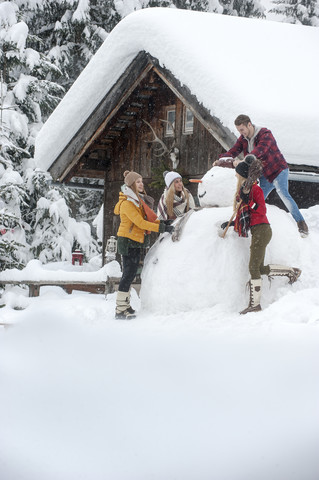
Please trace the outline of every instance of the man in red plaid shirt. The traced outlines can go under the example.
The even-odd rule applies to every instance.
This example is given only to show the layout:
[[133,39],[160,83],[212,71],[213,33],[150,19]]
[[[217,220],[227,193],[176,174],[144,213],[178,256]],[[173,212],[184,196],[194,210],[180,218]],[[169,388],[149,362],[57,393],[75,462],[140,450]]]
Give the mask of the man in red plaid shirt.
[[212,164],[215,166],[219,166],[235,168],[241,160],[235,159],[242,151],[244,155],[251,154],[262,161],[263,167],[263,173],[260,179],[260,186],[263,191],[265,200],[273,189],[276,189],[279,196],[297,223],[299,231],[302,237],[308,236],[308,227],[296,203],[291,196],[288,189],[288,165],[278,147],[274,137],[269,129],[255,126],[247,115],[239,115],[235,120],[235,125],[240,135],[235,144],[229,151],[220,155],[219,159]]

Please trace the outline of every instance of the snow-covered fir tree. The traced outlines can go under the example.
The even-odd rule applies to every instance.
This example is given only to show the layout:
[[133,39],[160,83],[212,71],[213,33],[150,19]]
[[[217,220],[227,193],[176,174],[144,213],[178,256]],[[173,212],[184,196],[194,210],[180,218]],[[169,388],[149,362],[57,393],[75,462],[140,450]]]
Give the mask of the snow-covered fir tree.
[[36,212],[36,219],[34,229],[34,236],[31,249],[34,256],[44,263],[51,261],[62,260],[70,261],[72,256],[72,250],[80,247],[87,261],[92,256],[97,254],[97,243],[92,240],[90,225],[86,222],[77,222],[74,218],[70,217],[70,211],[65,200],[61,195],[57,189],[53,188],[47,192],[46,196],[39,199],[37,203]]
[[[112,29],[121,18],[116,12],[113,2],[98,0],[91,1],[87,0],[44,0],[40,2],[36,0],[30,0],[26,3],[21,0],[31,33],[38,39],[37,49],[48,56],[63,74],[62,78],[52,77],[67,89],[70,87],[107,36],[106,28]],[[111,13],[113,12],[113,20]]]
[[[21,268],[28,258],[28,249],[25,232],[29,230],[27,222],[23,219],[22,210],[27,208],[29,199],[23,180],[23,173],[24,163],[31,155],[32,134],[29,128],[29,117],[32,124],[39,114],[39,103],[41,104],[40,86],[42,58],[33,49],[27,48],[28,28],[24,21],[19,20],[19,9],[15,2],[0,2],[0,86],[1,90],[0,109],[0,250],[1,269],[14,266]],[[48,81],[44,79],[44,84],[48,86]],[[57,84],[56,89],[61,89]]]
[[281,16],[282,20],[288,23],[299,24],[310,26],[314,26],[319,27],[319,0],[273,0],[273,2],[276,6],[269,11],[277,14]]
[[[38,226],[43,209],[37,212],[36,207],[41,198],[43,203],[52,204],[51,209],[65,201],[57,190],[53,197],[52,191],[48,191],[49,174],[36,170],[33,159],[34,139],[43,122],[58,102],[64,88],[50,79],[60,72],[44,54],[32,48],[40,41],[34,35],[30,36],[28,27],[22,18],[29,19],[36,2],[30,1],[23,4],[26,8],[27,14],[19,9],[18,2],[0,2],[0,77],[1,89],[0,112],[0,250],[1,269],[13,267],[22,267],[27,261],[35,250],[34,243],[37,233],[33,230]],[[71,251],[76,235],[71,235],[69,247],[54,248],[55,260],[67,257],[64,251],[68,251],[68,259],[71,260]],[[95,245],[90,237],[91,247],[87,246],[87,236],[90,226],[79,224],[78,229],[87,233],[79,236],[86,253],[95,250]],[[52,222],[52,231],[56,232],[57,215],[49,215],[49,220],[46,225]],[[66,228],[76,229],[76,220],[70,219]],[[74,193],[68,192],[63,196],[69,200],[74,197]]]

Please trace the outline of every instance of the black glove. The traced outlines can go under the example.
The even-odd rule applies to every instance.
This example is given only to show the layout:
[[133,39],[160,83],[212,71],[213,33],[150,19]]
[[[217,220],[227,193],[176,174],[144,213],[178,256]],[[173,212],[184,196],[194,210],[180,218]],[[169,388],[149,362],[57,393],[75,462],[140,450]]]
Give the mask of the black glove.
[[167,232],[172,233],[174,231],[174,227],[173,226],[166,223],[168,221],[166,220],[160,220],[159,233],[162,233]]
[[163,220],[164,224],[167,225],[171,225],[174,221],[174,219],[166,219],[168,220]]
[[244,193],[243,187],[241,187],[240,190],[240,198],[242,199],[243,203],[247,204],[249,203],[249,199],[250,191],[248,193]]
[[[228,224],[227,220],[226,222],[222,223],[220,227],[224,230],[227,226]],[[229,225],[230,226],[235,226],[233,225],[235,224],[233,220]]]
[[170,225],[165,225],[165,232],[172,233],[174,230],[175,229],[174,226]]

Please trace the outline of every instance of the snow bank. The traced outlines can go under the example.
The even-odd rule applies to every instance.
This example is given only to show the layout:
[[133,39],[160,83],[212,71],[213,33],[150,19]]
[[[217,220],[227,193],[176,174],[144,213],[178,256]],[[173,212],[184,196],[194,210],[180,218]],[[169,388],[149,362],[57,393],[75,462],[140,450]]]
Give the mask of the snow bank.
[[97,270],[88,264],[81,266],[72,265],[70,262],[61,262],[51,263],[43,265],[40,261],[34,259],[29,262],[24,269],[20,270],[16,269],[8,269],[0,272],[0,281],[9,281],[13,280],[18,282],[27,280],[32,281],[56,281],[60,280],[71,281],[88,281],[103,282],[109,277],[121,277],[121,269],[119,263],[115,261],[109,263]]

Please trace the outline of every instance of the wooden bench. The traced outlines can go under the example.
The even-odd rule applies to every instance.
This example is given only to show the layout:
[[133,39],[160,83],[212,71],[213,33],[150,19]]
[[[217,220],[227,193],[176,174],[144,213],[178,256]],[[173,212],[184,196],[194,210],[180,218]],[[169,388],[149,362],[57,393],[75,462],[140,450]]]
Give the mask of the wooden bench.
[[120,279],[116,277],[107,277],[106,282],[90,281],[86,281],[54,280],[4,280],[0,279],[0,285],[19,285],[17,286],[26,285],[29,287],[29,297],[35,297],[39,296],[40,292],[40,287],[45,286],[58,286],[62,288],[69,294],[71,294],[73,290],[77,290],[84,291],[92,293],[107,294],[115,292],[115,285],[118,284]]

